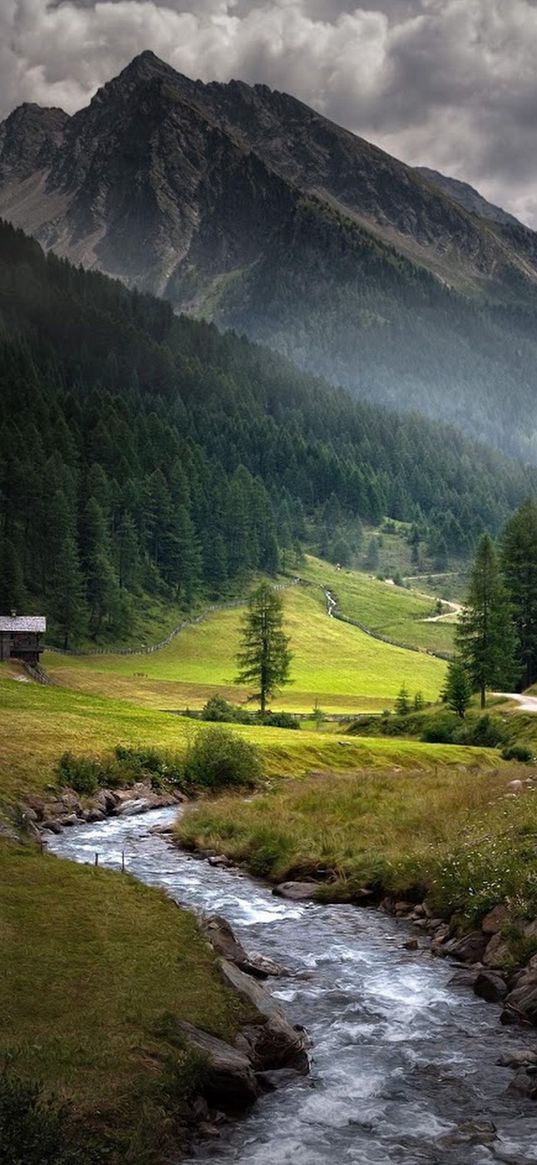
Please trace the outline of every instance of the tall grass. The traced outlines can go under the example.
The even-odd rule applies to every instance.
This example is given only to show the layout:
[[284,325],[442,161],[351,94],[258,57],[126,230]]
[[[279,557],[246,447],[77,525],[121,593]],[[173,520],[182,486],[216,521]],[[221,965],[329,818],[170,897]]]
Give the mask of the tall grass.
[[428,895],[435,908],[447,915],[455,912],[467,923],[473,922],[498,901],[511,901],[516,912],[530,916],[537,912],[537,792],[529,791],[512,800],[505,796],[512,771],[478,772],[385,772],[339,775],[287,782],[245,803],[231,797],[190,810],[177,825],[177,836],[184,845],[217,849],[274,881],[305,875],[320,879],[324,898],[352,898],[364,884],[382,893]]

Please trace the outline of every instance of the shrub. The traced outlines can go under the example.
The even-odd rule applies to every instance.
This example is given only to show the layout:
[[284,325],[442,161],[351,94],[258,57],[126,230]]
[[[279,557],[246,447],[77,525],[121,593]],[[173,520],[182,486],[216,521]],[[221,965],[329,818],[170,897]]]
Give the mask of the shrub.
[[185,767],[185,775],[188,782],[192,785],[213,790],[235,786],[253,787],[262,773],[262,767],[259,751],[254,745],[219,725],[214,726],[198,733],[193,744],[188,751]]
[[299,718],[290,713],[284,712],[274,712],[268,711],[263,719],[260,714],[256,715],[256,722],[268,726],[289,729],[299,729],[300,725]]
[[476,720],[468,722],[463,728],[459,738],[462,743],[477,746],[494,748],[506,742],[507,729],[501,720],[486,713]]
[[100,783],[99,776],[100,767],[97,762],[85,757],[75,757],[68,751],[63,753],[58,764],[57,770],[60,784],[71,788],[80,794],[93,794],[98,788]]
[[227,701],[221,696],[215,695],[210,698],[203,707],[201,715],[203,720],[217,722],[232,722],[237,720],[237,710]]
[[117,746],[115,750],[115,756],[121,764],[121,771],[125,779],[118,783],[127,783],[150,776],[152,785],[158,788],[164,783],[179,786],[184,782],[184,767],[179,757],[153,748],[137,749]]
[[501,755],[503,759],[523,763],[532,763],[535,759],[532,751],[528,746],[517,743],[503,747]]
[[461,730],[460,719],[454,714],[447,713],[435,717],[426,724],[421,736],[421,740],[428,743],[453,744],[459,743],[461,738]]

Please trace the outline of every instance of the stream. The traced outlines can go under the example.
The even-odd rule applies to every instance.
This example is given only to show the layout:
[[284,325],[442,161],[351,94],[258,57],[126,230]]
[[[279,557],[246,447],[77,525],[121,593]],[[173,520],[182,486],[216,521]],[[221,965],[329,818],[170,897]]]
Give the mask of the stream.
[[225,1126],[219,1139],[201,1143],[191,1161],[200,1164],[236,1162],[252,1165],[441,1165],[488,1165],[492,1162],[537,1165],[537,1102],[506,1091],[515,1073],[495,1065],[498,1057],[525,1046],[537,1046],[537,1034],[499,1026],[499,1008],[476,999],[469,988],[450,984],[457,967],[446,961],[403,949],[403,942],[415,929],[375,910],[342,905],[325,906],[292,902],[274,897],[269,888],[240,871],[216,867],[172,848],[164,836],[148,832],[152,826],[171,822],[178,811],[168,809],[73,828],[49,839],[48,848],[61,857],[92,863],[97,850],[100,865],[120,869],[123,850],[127,870],[145,882],[162,887],[179,903],[200,912],[224,914],[247,949],[268,955],[291,969],[292,977],[269,981],[271,991],[286,1009],[291,1021],[306,1026],[313,1041],[311,1077],[301,1077],[262,1098],[246,1118]]

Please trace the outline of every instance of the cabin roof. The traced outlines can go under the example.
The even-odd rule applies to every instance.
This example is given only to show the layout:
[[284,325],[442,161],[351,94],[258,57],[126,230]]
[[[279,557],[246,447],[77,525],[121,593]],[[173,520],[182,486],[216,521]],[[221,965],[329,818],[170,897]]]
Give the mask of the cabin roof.
[[14,616],[0,615],[0,632],[20,632],[43,633],[46,631],[46,618],[43,616]]

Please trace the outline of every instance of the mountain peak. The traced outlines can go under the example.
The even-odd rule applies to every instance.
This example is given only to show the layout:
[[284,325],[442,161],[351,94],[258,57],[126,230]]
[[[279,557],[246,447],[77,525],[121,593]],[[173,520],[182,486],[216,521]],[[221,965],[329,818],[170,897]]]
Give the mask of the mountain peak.
[[115,85],[133,81],[148,81],[154,78],[166,78],[180,79],[181,75],[175,69],[160,58],[150,50],[144,50],[132,59],[126,67],[108,84]]

